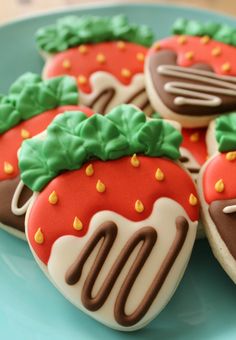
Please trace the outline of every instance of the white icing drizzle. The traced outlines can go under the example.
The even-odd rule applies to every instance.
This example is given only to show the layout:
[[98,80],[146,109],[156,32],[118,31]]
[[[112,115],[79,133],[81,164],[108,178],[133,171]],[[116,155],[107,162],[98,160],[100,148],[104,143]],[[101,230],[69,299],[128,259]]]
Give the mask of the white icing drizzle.
[[224,213],[228,214],[235,213],[236,211],[236,205],[232,205],[230,206],[226,206],[223,210]]
[[[178,78],[192,80],[194,83],[186,83],[183,81],[177,81],[169,82],[165,84],[164,89],[169,93],[176,95],[181,95],[174,99],[174,103],[179,106],[184,105],[194,105],[210,107],[216,107],[221,105],[222,101],[219,97],[212,94],[217,94],[229,96],[236,97],[236,78],[231,76],[227,76],[217,75],[212,72],[192,68],[182,67],[174,65],[162,65],[157,67],[157,72],[162,75],[175,77]],[[207,84],[205,85],[195,84],[196,81],[201,82]]]
[[11,209],[13,213],[14,214],[18,216],[25,214],[28,208],[30,203],[36,194],[37,193],[33,193],[31,197],[29,199],[23,206],[19,208],[18,206],[18,202],[21,194],[24,187],[24,183],[21,181],[20,181],[14,193],[11,204]]

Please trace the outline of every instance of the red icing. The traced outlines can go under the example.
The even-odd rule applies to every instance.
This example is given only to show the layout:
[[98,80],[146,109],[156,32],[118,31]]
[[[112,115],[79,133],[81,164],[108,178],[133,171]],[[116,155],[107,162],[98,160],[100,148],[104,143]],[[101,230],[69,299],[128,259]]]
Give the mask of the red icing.
[[[236,165],[236,160],[232,161],[226,160],[224,153],[216,156],[210,160],[207,166],[203,175],[203,189],[206,202],[209,204],[213,201],[217,200],[230,199],[236,198],[236,185],[235,181]],[[223,193],[218,193],[215,189],[215,183],[222,178],[225,187]]]
[[[136,54],[141,53],[146,55],[148,49],[143,46],[128,42],[125,42],[125,48],[120,50],[117,46],[117,42],[103,42],[105,43],[90,44],[86,46],[88,50],[87,53],[82,54],[77,47],[68,49],[68,50],[58,53],[51,58],[49,60],[46,67],[45,74],[47,78],[63,75],[65,74],[77,77],[80,75],[85,76],[88,80],[86,84],[78,84],[80,91],[87,93],[93,92],[92,90],[89,79],[92,74],[99,71],[107,72],[115,76],[122,84],[126,85],[130,84],[134,75],[139,73],[143,73],[143,69],[144,65],[143,61],[139,61]],[[96,59],[98,54],[103,54],[107,60],[103,63],[99,63]],[[131,77],[125,77],[121,75],[121,69],[128,69],[131,73]],[[71,66],[68,70],[63,67],[63,62],[66,60],[70,61]]]
[[[87,115],[91,115],[92,111],[88,108],[81,106],[63,106],[58,108],[45,112],[25,121],[22,122],[16,126],[1,135],[0,136],[0,180],[4,180],[16,177],[19,172],[18,165],[17,152],[20,147],[23,140],[21,136],[21,130],[24,129],[28,131],[32,137],[43,131],[59,113],[66,111],[81,110]],[[4,173],[4,162],[8,162],[14,167],[14,171],[11,175]]]
[[[104,162],[98,161],[93,161],[94,173],[91,177],[86,176],[85,171],[86,164],[79,170],[67,172],[54,179],[39,195],[34,203],[28,219],[28,237],[31,245],[39,258],[46,264],[50,255],[51,248],[56,239],[64,235],[73,235],[81,237],[86,234],[91,219],[98,211],[109,210],[114,211],[127,218],[134,221],[139,221],[147,218],[151,213],[155,201],[161,197],[168,197],[174,199],[182,206],[193,221],[197,220],[199,207],[189,205],[189,197],[192,192],[196,197],[197,195],[194,184],[188,175],[175,163],[169,160],[158,158],[152,158],[142,156],[138,157],[141,163],[139,168],[134,168],[130,163],[130,157],[126,157],[116,160]],[[34,240],[34,235],[40,227],[44,236],[44,244],[38,245]],[[73,221],[76,215],[83,223],[83,228],[80,232],[73,229]],[[55,206],[48,203],[48,196],[55,190],[58,196],[59,200]],[[165,180],[159,183],[155,178],[155,173],[158,167],[165,173]],[[103,193],[98,193],[95,187],[99,178],[106,186],[106,191]],[[141,200],[144,205],[145,209],[142,213],[136,212],[134,208],[136,200]]]
[[[216,74],[236,76],[236,65],[235,61],[236,57],[236,48],[232,46],[213,40],[209,40],[209,42],[204,45],[201,41],[201,37],[190,36],[186,36],[187,41],[183,44],[178,43],[179,36],[172,36],[158,42],[158,45],[160,45],[160,50],[169,49],[177,52],[177,64],[180,66],[191,66],[195,64],[202,63],[209,64],[214,70]],[[217,56],[212,56],[212,50],[218,46],[221,50],[221,54]],[[224,72],[222,69],[222,65],[226,63],[230,63],[231,67],[230,71]],[[193,52],[194,54],[193,58],[189,60],[184,56],[188,52]],[[149,51],[150,54],[159,52],[155,49],[156,43]]]
[[[182,129],[183,141],[181,146],[185,148],[189,151],[191,152],[191,153],[199,164],[199,165],[203,165],[205,162],[207,158],[208,152],[207,154],[206,137],[206,128],[197,128],[195,129]],[[194,134],[198,134],[200,140],[196,141],[191,141],[191,136]]]

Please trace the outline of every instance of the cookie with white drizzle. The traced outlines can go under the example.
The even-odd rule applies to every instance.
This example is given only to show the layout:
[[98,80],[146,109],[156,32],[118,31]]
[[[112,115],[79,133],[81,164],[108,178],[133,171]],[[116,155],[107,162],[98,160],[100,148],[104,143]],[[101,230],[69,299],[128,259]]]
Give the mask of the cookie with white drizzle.
[[65,111],[81,109],[88,114],[92,114],[91,110],[85,107],[78,106],[78,90],[75,82],[73,78],[68,76],[55,78],[51,80],[43,81],[39,75],[31,73],[26,73],[17,79],[11,86],[8,95],[0,95],[0,227],[18,237],[25,238],[24,227],[25,212],[32,196],[32,191],[25,187],[20,180],[17,155],[17,152],[24,140],[30,138],[43,131],[56,115]]
[[175,35],[156,42],[150,49],[146,58],[145,68],[146,84],[148,95],[154,109],[158,111],[162,116],[179,121],[185,127],[190,128],[207,126],[210,120],[214,119],[217,115],[228,113],[236,108],[236,66],[235,62],[236,54],[236,47],[234,39],[234,29],[224,25],[211,23],[201,23],[190,20],[180,19],[174,24],[173,31]]
[[73,16],[61,18],[54,24],[39,29],[36,35],[36,39],[37,45],[41,53],[46,59],[46,63],[43,72],[43,78],[49,78],[66,74],[75,77],[80,93],[80,99],[81,103],[92,108],[97,112],[104,114],[117,105],[125,103],[133,103],[148,114],[152,111],[146,92],[144,82],[144,61],[148,48],[153,41],[153,35],[151,31],[147,26],[130,23],[124,15],[119,15],[112,17],[80,16],[82,17]]
[[[214,254],[217,259],[231,279],[236,283],[236,186],[235,182],[236,174],[236,113],[232,113],[228,115],[218,117],[214,123],[215,131],[211,136],[214,144],[218,146],[218,150],[205,164],[201,170],[198,184],[199,188],[199,193],[202,205],[205,230]],[[207,142],[211,143],[210,138]],[[216,143],[213,139],[215,137]]]
[[178,285],[187,265],[195,238],[198,218],[199,206],[195,186],[191,178],[176,160],[180,157],[178,148],[181,142],[181,134],[173,127],[163,120],[147,120],[144,113],[130,105],[120,105],[104,116],[96,114],[88,118],[80,112],[73,115],[69,112],[55,119],[46,132],[44,139],[34,138],[24,142],[19,154],[22,181],[36,193],[28,209],[26,219],[26,234],[33,254],[42,269],[66,298],[87,314],[106,325],[119,330],[129,331],[144,327],[164,308]]

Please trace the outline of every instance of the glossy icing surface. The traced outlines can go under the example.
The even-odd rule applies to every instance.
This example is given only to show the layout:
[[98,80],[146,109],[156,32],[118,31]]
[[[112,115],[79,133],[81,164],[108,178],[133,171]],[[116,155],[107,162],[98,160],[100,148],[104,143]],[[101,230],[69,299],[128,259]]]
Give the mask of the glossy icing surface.
[[[85,172],[87,165],[86,164],[79,170],[64,173],[51,181],[35,200],[28,217],[28,237],[31,245],[38,257],[45,263],[47,263],[51,250],[51,248],[56,239],[64,235],[73,235],[81,237],[87,233],[89,224],[92,217],[95,213],[101,210],[111,210],[133,221],[139,221],[148,217],[152,210],[154,202],[161,197],[167,197],[177,201],[182,206],[193,221],[198,220],[198,204],[194,206],[189,204],[189,198],[191,194],[197,196],[195,188],[193,183],[189,176],[176,164],[171,161],[164,159],[139,156],[140,166],[136,167],[132,166],[130,162],[131,158],[127,157],[104,163],[101,161],[92,161],[94,172],[92,176],[87,176]],[[43,244],[36,244],[34,237],[39,227],[40,228],[44,238]],[[58,203],[54,205],[48,204],[48,198],[53,191],[56,191],[58,198]],[[165,175],[164,181],[158,181],[155,176],[156,172],[159,167]],[[83,227],[79,230],[73,229],[73,222],[76,216],[81,222]],[[99,179],[105,186],[105,191],[101,193],[95,189]],[[144,207],[142,212],[135,211],[135,204],[137,200],[141,201]],[[174,182],[174,178],[179,179]]]
[[192,154],[199,164],[199,165],[203,165],[207,158],[207,154],[206,139],[205,141],[206,135],[206,128],[199,129],[190,129],[182,128],[181,132],[183,136],[183,141],[181,146],[187,149]]

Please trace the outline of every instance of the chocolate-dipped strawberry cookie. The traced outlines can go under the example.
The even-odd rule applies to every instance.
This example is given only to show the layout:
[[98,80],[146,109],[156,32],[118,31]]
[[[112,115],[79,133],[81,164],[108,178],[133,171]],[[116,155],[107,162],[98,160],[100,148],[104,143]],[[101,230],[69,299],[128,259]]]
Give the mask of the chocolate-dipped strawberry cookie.
[[80,102],[83,104],[93,108],[96,112],[103,113],[109,112],[115,105],[126,103],[132,103],[148,113],[152,112],[145,90],[143,69],[145,56],[147,52],[147,48],[152,42],[153,37],[151,31],[145,26],[140,26],[129,23],[126,17],[121,15],[113,17],[95,17],[91,16],[81,17],[66,17],[59,20],[53,25],[42,28],[37,32],[36,38],[38,47],[42,54],[46,58],[46,62],[43,74],[44,79],[67,74],[75,77],[77,82],[80,94]]
[[176,35],[166,38],[155,43],[148,53],[146,60],[145,68],[146,84],[148,95],[154,109],[158,111],[162,116],[179,121],[185,127],[190,128],[207,126],[210,120],[214,119],[216,115],[228,113],[236,108],[236,60],[235,34],[234,29],[220,24],[202,24],[195,21],[180,19],[175,23],[173,31]]
[[44,139],[34,138],[24,142],[19,155],[19,160],[22,181],[35,193],[27,212],[26,223],[26,233],[33,254],[42,269],[66,298],[87,314],[104,324],[115,329],[131,331],[142,327],[149,323],[165,306],[174,292],[184,272],[190,256],[196,233],[199,206],[195,187],[191,178],[175,160],[179,157],[180,133],[164,120],[147,120],[144,113],[130,105],[120,105],[104,116],[96,114],[88,118],[83,113],[74,114],[68,113],[56,118],[48,128]]
[[[215,256],[231,279],[236,283],[236,181],[235,183],[236,175],[236,112],[228,115],[222,116],[216,119],[215,124],[215,137],[218,148],[218,152],[213,155],[206,163],[201,170],[199,180],[199,190],[203,211],[203,216],[206,233]],[[210,139],[207,140],[210,144]]]
[[22,141],[42,132],[55,117],[66,110],[81,110],[89,115],[92,111],[84,107],[78,107],[78,92],[76,84],[73,78],[69,77],[59,77],[46,81],[42,81],[41,77],[35,74],[30,73],[26,73],[15,81],[9,91],[8,95],[0,97],[0,227],[20,237],[24,237],[24,214],[28,205],[33,192],[25,187],[20,180],[17,155],[17,152],[21,145]]

